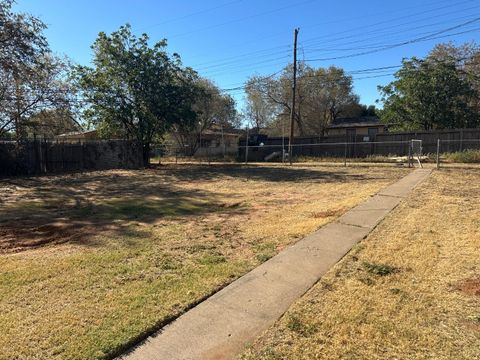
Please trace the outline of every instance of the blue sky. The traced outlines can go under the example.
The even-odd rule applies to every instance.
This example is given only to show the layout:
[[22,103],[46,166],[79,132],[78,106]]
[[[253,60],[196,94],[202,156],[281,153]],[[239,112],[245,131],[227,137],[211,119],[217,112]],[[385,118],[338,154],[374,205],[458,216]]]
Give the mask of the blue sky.
[[[313,60],[308,63],[316,67],[334,65],[353,71],[399,65],[403,57],[424,57],[437,42],[453,41],[457,43],[480,40],[480,0],[405,0],[401,1],[373,0],[356,1],[350,0],[325,1],[317,0],[225,0],[191,1],[115,0],[17,0],[16,10],[25,11],[41,17],[48,26],[46,33],[53,51],[65,54],[78,63],[87,64],[92,60],[90,46],[100,31],[111,32],[127,22],[131,24],[135,32],[149,34],[153,42],[164,38],[168,39],[168,50],[181,54],[184,64],[192,67],[224,89],[239,87],[252,74],[273,74],[292,61],[293,28],[300,27],[298,59]],[[353,73],[356,92],[364,104],[373,104],[378,97],[377,85],[390,82],[395,68]],[[230,92],[242,105],[243,91],[236,90]],[[392,47],[407,42],[411,43]]]

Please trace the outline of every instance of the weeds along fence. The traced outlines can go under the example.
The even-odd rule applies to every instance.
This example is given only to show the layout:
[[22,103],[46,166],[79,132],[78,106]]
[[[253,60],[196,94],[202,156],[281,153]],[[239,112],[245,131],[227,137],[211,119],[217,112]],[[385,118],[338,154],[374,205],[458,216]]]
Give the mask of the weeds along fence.
[[454,140],[456,139],[447,140],[437,139],[436,146],[436,151],[433,153],[429,153],[429,161],[435,161],[437,168],[451,164],[458,163],[469,164],[476,163],[480,163],[480,139],[462,139]]
[[19,142],[13,141],[0,141],[0,175],[6,176],[13,175],[31,175],[88,170],[98,170],[120,168],[138,168],[143,166],[141,147],[134,142],[123,140],[85,141],[71,142],[61,142],[56,140],[38,139],[32,139]]

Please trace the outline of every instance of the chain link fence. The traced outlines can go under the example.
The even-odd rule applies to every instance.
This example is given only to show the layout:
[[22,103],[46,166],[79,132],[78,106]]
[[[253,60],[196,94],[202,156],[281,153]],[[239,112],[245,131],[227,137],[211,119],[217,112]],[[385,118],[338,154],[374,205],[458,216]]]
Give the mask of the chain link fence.
[[293,144],[290,153],[288,143],[280,144],[247,144],[244,140],[234,151],[224,152],[217,148],[204,147],[193,150],[181,147],[172,143],[157,145],[152,148],[151,162],[155,164],[168,163],[241,163],[245,164],[254,163],[336,163],[344,165],[358,163],[375,163],[396,164],[400,166],[416,166],[420,167],[427,163],[439,167],[457,163],[480,163],[480,139],[448,140],[439,139],[435,142],[427,142],[417,139],[412,139],[407,141],[379,141],[357,142],[310,143],[302,144]]
[[[437,168],[443,167],[455,164],[480,164],[480,139],[469,139],[451,140],[437,139],[435,157],[434,157]],[[433,162],[433,154],[430,154],[429,160]]]

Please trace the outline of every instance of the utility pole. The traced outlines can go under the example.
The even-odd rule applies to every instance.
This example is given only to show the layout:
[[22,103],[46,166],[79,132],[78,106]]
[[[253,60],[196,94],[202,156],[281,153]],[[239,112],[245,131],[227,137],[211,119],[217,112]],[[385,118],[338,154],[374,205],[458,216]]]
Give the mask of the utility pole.
[[295,108],[296,96],[296,83],[297,61],[297,39],[299,30],[297,27],[294,31],[294,43],[293,66],[293,72],[292,95],[292,101],[290,121],[290,125],[289,148],[289,160],[291,166],[292,164],[292,155],[293,147],[294,127]]

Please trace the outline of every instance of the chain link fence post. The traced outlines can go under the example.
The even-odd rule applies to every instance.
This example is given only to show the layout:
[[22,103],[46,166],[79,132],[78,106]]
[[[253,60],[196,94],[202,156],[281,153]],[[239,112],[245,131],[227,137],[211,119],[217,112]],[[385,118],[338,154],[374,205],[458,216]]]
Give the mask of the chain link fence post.
[[436,168],[439,169],[440,167],[440,145],[441,141],[440,138],[437,138],[437,145],[436,162]]
[[408,166],[409,168],[412,167],[412,140],[410,140],[408,146]]
[[249,164],[248,163],[248,154],[249,138],[249,130],[248,125],[246,129],[246,133],[245,150],[245,165]]

